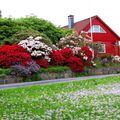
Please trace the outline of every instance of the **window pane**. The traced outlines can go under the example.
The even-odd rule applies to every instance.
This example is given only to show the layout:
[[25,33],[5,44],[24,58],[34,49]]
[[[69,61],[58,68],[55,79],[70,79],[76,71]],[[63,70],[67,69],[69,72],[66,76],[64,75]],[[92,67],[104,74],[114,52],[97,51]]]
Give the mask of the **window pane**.
[[101,33],[105,33],[105,30],[101,27],[100,26],[100,31]]
[[100,32],[100,28],[99,25],[94,25],[93,27],[93,31],[96,32]]
[[93,25],[89,30],[88,32],[99,33],[106,33],[106,31],[99,25]]
[[106,48],[105,44],[101,44],[101,49],[97,52],[102,53],[106,53]]

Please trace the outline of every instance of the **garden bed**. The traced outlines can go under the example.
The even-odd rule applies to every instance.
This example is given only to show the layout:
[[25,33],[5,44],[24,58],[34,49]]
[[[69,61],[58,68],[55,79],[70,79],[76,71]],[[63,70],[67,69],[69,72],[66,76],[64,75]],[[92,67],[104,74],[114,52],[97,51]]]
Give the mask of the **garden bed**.
[[15,77],[16,76],[6,75],[0,76],[0,84],[7,84],[21,82],[32,81],[47,80],[53,79],[68,78],[76,77],[85,76],[97,75],[110,74],[115,74],[120,73],[120,67],[110,67],[104,68],[106,67],[99,69],[96,68],[88,69],[83,73],[75,73],[71,71],[68,67],[64,66],[65,67],[61,66],[56,66],[58,67],[53,67],[46,69],[41,69],[41,71],[37,73],[37,74],[28,78],[22,77],[17,77],[19,76]]

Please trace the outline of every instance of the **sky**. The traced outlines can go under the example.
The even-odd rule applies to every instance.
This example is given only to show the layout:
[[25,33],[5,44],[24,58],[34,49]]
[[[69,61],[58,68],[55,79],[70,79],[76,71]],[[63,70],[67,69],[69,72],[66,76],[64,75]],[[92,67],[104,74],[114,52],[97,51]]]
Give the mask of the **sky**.
[[85,19],[92,16],[97,15],[108,25],[120,36],[120,13],[119,15],[120,8],[119,6],[120,0],[0,0],[0,9],[2,12],[2,16],[5,17],[9,17],[16,18],[25,17],[28,15],[35,15],[39,18],[42,18],[47,20],[58,26],[63,26],[68,24],[68,15],[74,15],[74,18],[75,22]]

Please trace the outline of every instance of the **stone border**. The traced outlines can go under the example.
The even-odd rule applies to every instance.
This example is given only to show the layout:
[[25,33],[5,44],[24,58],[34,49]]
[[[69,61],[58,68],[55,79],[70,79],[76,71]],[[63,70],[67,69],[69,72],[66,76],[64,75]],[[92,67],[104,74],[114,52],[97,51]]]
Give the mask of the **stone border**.
[[[68,70],[66,71],[57,73],[55,72],[48,72],[40,73],[40,78],[43,80],[60,79],[63,78],[72,78],[77,76],[78,74],[71,72],[73,71]],[[88,76],[95,75],[99,75],[112,74],[116,74],[120,73],[120,67],[108,67],[110,68],[96,69],[97,68],[88,69],[88,71],[86,72]],[[21,77],[16,77],[8,75],[9,76],[6,76],[0,77],[0,84],[5,84],[16,83],[23,82],[23,78]]]

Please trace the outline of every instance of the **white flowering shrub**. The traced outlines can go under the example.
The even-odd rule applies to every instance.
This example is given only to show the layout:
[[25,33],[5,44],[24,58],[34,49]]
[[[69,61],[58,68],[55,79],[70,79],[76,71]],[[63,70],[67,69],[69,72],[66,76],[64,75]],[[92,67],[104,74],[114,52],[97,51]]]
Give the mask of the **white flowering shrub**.
[[46,59],[49,63],[50,61],[50,60],[49,56],[52,51],[52,48],[45,44],[46,43],[41,42],[43,38],[40,36],[34,38],[31,36],[29,37],[25,40],[20,41],[19,44],[21,46],[25,49],[30,53],[31,53],[32,58],[33,57],[37,57],[36,58],[38,57],[44,59]]
[[117,55],[113,57],[113,61],[118,62],[120,62],[120,56],[117,56]]
[[57,43],[58,47],[62,48],[67,47],[74,49],[72,48],[76,47],[79,47],[87,44],[91,41],[87,39],[90,39],[88,35],[86,34],[88,33],[83,32],[82,31],[80,35],[75,34],[75,33],[65,37],[61,38],[58,44]]

